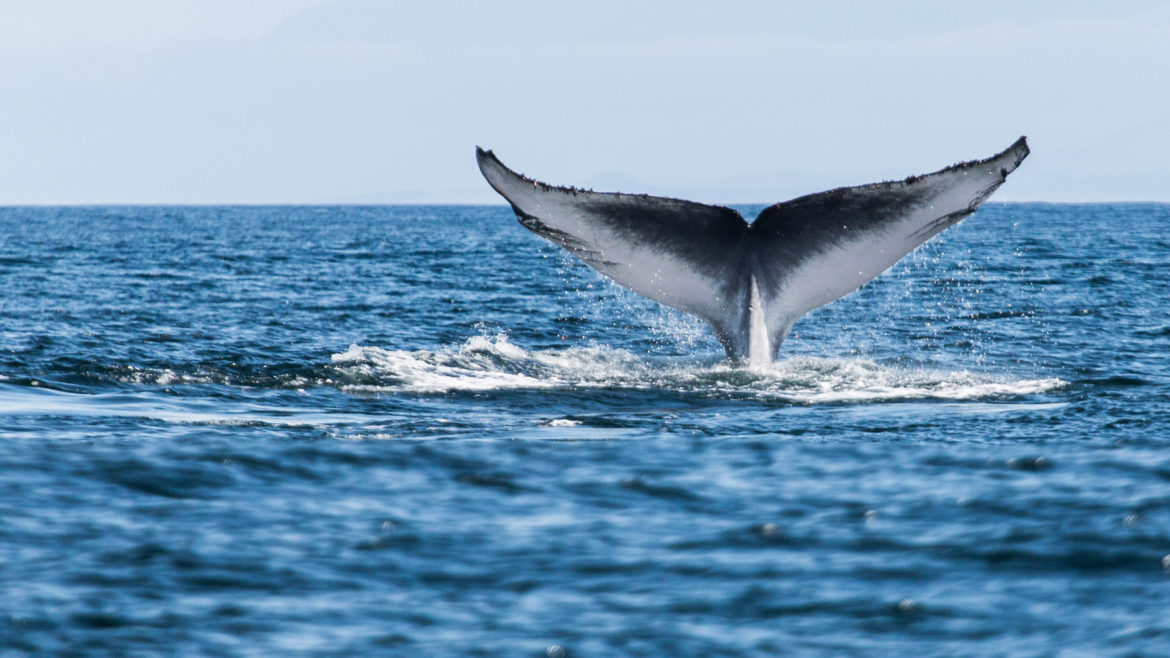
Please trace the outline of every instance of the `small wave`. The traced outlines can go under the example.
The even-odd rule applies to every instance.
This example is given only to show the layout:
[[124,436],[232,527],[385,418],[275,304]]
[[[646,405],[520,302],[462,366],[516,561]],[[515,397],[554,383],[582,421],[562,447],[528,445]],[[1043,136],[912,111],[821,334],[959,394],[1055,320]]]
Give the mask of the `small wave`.
[[1131,387],[1144,386],[1151,383],[1147,380],[1137,377],[1121,375],[1096,378],[1088,378],[1077,380],[1077,383],[1109,388],[1114,387]]
[[1155,336],[1157,337],[1170,336],[1170,324],[1165,324],[1161,325],[1157,325],[1137,328],[1134,331],[1135,334],[1145,336]]
[[252,364],[175,364],[171,366],[139,366],[122,363],[111,365],[73,359],[61,359],[55,365],[52,378],[63,386],[77,385],[82,386],[108,383],[164,387],[195,386],[209,384],[236,387],[261,388],[300,389],[333,384],[328,378],[329,373],[319,366],[309,367],[296,363],[280,362]]
[[99,394],[71,392],[42,386],[34,380],[26,387],[15,387],[10,384],[0,385],[0,416],[109,417],[144,418],[174,423],[252,427],[263,426],[296,427],[317,427],[361,424],[375,422],[379,417],[352,413],[327,412],[316,409],[252,403],[207,405],[173,398],[163,398],[151,393],[113,393]]
[[438,351],[405,351],[355,345],[331,358],[344,391],[380,393],[438,393],[538,389],[613,389],[660,390],[720,397],[743,397],[813,404],[918,399],[962,400],[1039,394],[1065,386],[1068,382],[1055,378],[1019,379],[970,372],[889,367],[864,359],[794,357],[759,368],[739,367],[721,358],[693,359],[641,357],[621,349],[594,347],[528,351],[510,342],[505,335],[473,337],[457,348]]

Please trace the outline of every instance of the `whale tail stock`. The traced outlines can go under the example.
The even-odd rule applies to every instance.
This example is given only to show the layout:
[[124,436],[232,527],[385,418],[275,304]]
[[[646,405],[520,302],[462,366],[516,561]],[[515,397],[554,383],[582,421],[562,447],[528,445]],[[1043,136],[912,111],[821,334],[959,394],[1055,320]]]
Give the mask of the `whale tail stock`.
[[939,232],[972,214],[1030,153],[1024,136],[1002,152],[987,159],[960,163],[930,174],[893,181],[829,190],[778,203],[764,209],[750,225],[732,208],[654,196],[596,192],[544,184],[507,169],[492,152],[477,147],[478,166],[490,185],[510,203],[521,225],[561,246],[615,282],[651,299],[707,320],[730,358],[760,365],[772,361],[796,319],[862,286]]

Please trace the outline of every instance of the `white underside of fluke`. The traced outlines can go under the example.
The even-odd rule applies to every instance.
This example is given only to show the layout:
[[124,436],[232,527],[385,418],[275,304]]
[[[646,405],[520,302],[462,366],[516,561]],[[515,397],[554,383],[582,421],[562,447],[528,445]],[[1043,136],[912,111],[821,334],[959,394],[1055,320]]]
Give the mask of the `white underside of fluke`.
[[749,347],[748,362],[750,366],[764,366],[769,364],[773,357],[766,320],[767,316],[764,310],[756,277],[752,276],[750,280],[749,325]]

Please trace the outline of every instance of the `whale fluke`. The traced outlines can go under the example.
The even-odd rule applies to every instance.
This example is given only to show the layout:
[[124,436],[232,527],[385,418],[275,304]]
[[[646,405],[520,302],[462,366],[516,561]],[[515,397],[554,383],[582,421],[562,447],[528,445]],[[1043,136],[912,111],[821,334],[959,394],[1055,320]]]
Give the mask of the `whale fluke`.
[[654,196],[596,192],[545,184],[509,170],[492,152],[477,147],[478,166],[490,185],[510,203],[522,225],[566,249],[612,280],[646,297],[707,320],[730,358],[758,365],[771,362],[795,321],[803,314],[851,292],[877,276],[925,241],[974,212],[1030,152],[1023,136],[1004,151],[990,158],[953,165],[934,173],[893,181],[830,190],[770,205],[750,225],[732,208]]

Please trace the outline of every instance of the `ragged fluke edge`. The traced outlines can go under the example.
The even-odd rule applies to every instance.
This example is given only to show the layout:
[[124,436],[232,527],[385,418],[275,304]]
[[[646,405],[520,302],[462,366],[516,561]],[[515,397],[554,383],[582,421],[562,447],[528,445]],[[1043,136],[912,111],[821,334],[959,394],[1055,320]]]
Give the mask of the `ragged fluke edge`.
[[795,321],[809,311],[841,297],[876,277],[925,241],[973,213],[1030,153],[1024,136],[996,156],[955,164],[930,174],[815,193],[769,206],[750,225],[732,208],[664,197],[600,192],[545,184],[510,170],[491,152],[477,147],[477,162],[486,180],[509,202],[523,226],[563,247],[617,283],[658,302],[697,315],[709,323],[730,358],[758,365],[771,362]]

